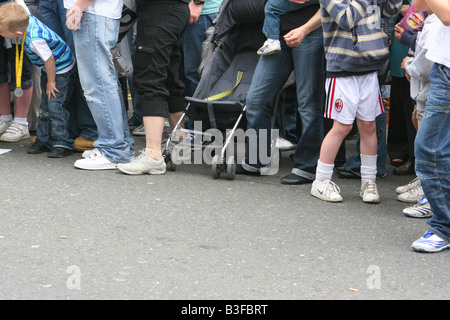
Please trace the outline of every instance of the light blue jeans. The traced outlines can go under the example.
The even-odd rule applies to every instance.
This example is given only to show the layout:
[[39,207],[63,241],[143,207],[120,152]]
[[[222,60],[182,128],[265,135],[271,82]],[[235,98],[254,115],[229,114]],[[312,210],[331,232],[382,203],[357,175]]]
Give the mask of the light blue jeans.
[[130,156],[134,151],[134,141],[130,136],[125,106],[119,85],[117,72],[113,64],[111,50],[118,40],[119,19],[113,19],[85,12],[80,23],[80,29],[74,31],[74,42],[80,80],[88,105],[97,126],[98,138],[93,144],[100,152],[104,156],[113,163],[126,163],[130,161]]
[[450,126],[450,68],[435,63],[430,73],[431,86],[425,111],[416,136],[415,145],[415,160],[416,173],[420,181],[425,194],[429,202],[434,215],[427,221],[430,226],[430,230],[443,239],[450,242]]

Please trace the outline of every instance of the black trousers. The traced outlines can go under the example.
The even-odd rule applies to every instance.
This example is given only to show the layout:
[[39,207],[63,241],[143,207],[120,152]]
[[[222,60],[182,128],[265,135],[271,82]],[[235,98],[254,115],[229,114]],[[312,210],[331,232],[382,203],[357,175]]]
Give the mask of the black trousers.
[[393,77],[392,81],[390,99],[389,120],[387,144],[388,146],[388,154],[391,160],[398,158],[406,161],[409,158],[414,158],[414,143],[416,134],[416,130],[412,122],[412,113],[414,106],[414,102],[410,95],[410,83],[405,77]]
[[185,88],[179,77],[179,67],[181,56],[181,39],[184,31],[188,24],[190,12],[187,4],[178,0],[154,0],[152,1],[137,1],[137,15],[138,19],[137,26],[136,50],[134,60],[133,83],[141,99],[143,116],[155,116],[168,117],[170,113],[180,112],[185,109],[186,103],[184,98]]

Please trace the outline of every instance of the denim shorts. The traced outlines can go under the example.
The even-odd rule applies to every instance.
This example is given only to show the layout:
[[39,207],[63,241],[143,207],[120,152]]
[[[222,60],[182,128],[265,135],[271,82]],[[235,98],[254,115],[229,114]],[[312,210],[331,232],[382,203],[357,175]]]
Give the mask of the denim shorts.
[[[4,38],[0,36],[0,83],[4,83],[9,81],[10,85],[10,90],[14,90],[16,87],[15,58],[16,54],[15,53],[16,49],[15,44],[9,49],[5,48],[4,43]],[[23,59],[23,64],[21,86],[24,90],[30,88],[33,84],[32,78],[31,63],[25,53]],[[20,51],[20,45],[19,47],[19,53]]]

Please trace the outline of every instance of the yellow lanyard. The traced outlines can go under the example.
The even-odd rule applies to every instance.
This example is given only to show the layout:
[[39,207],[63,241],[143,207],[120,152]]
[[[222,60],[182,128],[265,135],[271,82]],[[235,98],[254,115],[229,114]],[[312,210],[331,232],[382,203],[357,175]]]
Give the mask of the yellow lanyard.
[[16,41],[16,55],[15,59],[16,83],[16,88],[14,92],[14,93],[16,97],[20,97],[23,95],[23,91],[21,87],[21,83],[23,64],[23,56],[24,52],[25,38],[27,32],[27,28],[23,35],[20,56],[19,55],[19,42],[17,38]]

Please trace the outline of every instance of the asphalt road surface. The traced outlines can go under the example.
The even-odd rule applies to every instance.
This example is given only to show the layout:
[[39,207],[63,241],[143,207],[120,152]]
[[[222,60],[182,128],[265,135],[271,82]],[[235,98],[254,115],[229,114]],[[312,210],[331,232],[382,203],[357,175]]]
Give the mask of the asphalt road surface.
[[[359,197],[360,181],[335,178],[345,201],[335,204],[320,201],[310,195],[310,185],[292,186],[281,185],[280,179],[290,171],[292,164],[287,152],[283,153],[279,173],[269,176],[238,176],[233,180],[213,179],[210,166],[182,164],[174,171],[161,176],[129,176],[116,171],[86,171],[75,169],[73,164],[82,154],[77,153],[63,159],[50,159],[45,154],[29,155],[25,151],[31,143],[30,139],[15,143],[0,143],[0,149],[13,149],[0,157],[0,300],[42,299],[75,300],[81,299],[224,300],[311,300],[322,299],[333,300],[448,299],[450,290],[449,250],[434,254],[414,253],[409,246],[427,230],[426,219],[405,218],[401,210],[409,205],[396,200],[395,188],[410,181],[414,176],[392,176],[392,167],[388,165],[388,177],[377,180],[382,202],[376,205],[364,204]],[[144,137],[136,137],[136,150],[144,147]]]

